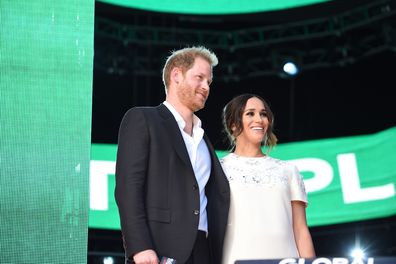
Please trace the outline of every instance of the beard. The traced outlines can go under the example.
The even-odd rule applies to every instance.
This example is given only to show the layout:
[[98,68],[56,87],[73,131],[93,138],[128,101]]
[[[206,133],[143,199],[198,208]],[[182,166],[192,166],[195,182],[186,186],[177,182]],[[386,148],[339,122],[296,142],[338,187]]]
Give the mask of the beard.
[[187,107],[193,112],[195,112],[204,108],[206,101],[208,97],[208,92],[206,91],[200,91],[200,94],[204,94],[202,99],[201,95],[197,94],[197,89],[192,87],[192,86],[184,82],[179,86],[179,88],[177,92],[178,97],[181,103]]

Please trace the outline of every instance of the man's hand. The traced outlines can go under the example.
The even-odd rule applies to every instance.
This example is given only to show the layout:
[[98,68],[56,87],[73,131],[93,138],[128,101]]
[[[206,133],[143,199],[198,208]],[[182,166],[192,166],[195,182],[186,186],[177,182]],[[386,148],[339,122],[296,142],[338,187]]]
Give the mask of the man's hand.
[[154,250],[150,249],[146,250],[145,250],[138,253],[133,256],[134,263],[139,264],[158,264],[159,262],[157,255]]

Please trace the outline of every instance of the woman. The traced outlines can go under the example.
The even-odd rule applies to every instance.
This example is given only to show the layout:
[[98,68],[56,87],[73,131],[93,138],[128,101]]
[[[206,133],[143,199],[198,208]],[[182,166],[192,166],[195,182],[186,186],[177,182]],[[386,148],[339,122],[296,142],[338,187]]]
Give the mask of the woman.
[[[273,131],[273,114],[267,103],[259,96],[251,94],[243,94],[232,99],[225,107],[223,113],[223,124],[231,142],[232,151],[220,161],[231,186],[231,200],[228,223],[223,252],[223,264],[232,264],[235,260],[260,259],[276,259],[290,257],[315,258],[315,253],[311,236],[306,221],[306,215],[307,197],[302,177],[296,167],[290,163],[268,156],[269,151],[276,145],[277,139]],[[263,147],[267,147],[267,152],[263,153]]]

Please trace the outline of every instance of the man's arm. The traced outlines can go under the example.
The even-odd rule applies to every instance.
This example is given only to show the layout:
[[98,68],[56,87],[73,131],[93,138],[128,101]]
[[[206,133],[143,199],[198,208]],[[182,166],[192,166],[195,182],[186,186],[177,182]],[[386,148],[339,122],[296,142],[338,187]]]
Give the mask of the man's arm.
[[149,249],[153,249],[150,232],[147,223],[144,195],[145,186],[149,153],[149,137],[146,119],[141,109],[134,108],[128,111],[123,118],[120,126],[118,138],[118,147],[116,165],[116,178],[115,197],[118,207],[120,217],[121,229],[123,236],[126,256],[132,256],[137,253]]

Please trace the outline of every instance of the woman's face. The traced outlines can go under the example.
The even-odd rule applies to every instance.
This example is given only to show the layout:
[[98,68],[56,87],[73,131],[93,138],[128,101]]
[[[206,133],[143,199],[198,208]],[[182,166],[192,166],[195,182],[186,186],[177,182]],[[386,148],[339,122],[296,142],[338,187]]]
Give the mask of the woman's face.
[[264,139],[269,123],[268,117],[267,116],[267,112],[263,103],[261,100],[255,97],[251,97],[247,102],[244,110],[242,114],[242,132],[236,138],[237,144],[254,144],[261,145],[261,143]]

